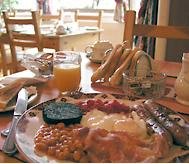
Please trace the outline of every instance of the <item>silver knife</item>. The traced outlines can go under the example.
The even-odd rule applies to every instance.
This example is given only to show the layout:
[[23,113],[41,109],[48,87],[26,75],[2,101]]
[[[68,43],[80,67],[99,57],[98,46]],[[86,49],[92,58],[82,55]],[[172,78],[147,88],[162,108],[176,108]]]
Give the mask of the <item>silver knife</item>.
[[16,153],[17,149],[14,143],[15,143],[15,128],[19,119],[19,118],[27,108],[28,100],[28,93],[26,89],[22,88],[19,92],[17,98],[16,106],[14,112],[12,123],[10,129],[10,131],[6,139],[2,148],[2,151],[7,154],[10,155],[14,155],[12,154]]

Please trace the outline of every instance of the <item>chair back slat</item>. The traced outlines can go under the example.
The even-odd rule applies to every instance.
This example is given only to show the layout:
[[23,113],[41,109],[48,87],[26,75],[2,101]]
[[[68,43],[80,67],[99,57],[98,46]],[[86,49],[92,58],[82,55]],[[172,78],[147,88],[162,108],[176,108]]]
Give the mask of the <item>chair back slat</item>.
[[60,21],[63,15],[63,11],[62,10],[58,10],[58,13],[56,14],[42,14],[42,11],[40,11],[40,19],[43,21],[57,20],[58,21],[59,19]]
[[135,35],[141,36],[154,37],[164,38],[175,39],[189,39],[189,29],[188,27],[184,27],[168,26],[169,27],[162,26],[158,26],[158,27],[154,25],[144,25],[136,24],[135,27],[134,31]]
[[154,25],[136,24],[136,12],[131,10],[129,10],[126,12],[125,19],[125,23],[124,32],[123,41],[128,40],[130,43],[131,48],[133,46],[133,42],[134,36],[141,36],[158,38],[177,39],[189,39],[189,27],[179,26],[166,26]]
[[24,25],[33,24],[32,20],[29,18],[30,19],[25,19],[21,18],[21,19],[13,17],[10,18],[12,19],[7,19],[7,23],[10,24]]
[[[101,9],[97,14],[95,13],[91,13],[96,15],[93,15],[89,14],[91,15],[87,15],[87,13],[80,13],[79,9],[78,11],[77,9],[75,12],[75,20],[76,22],[85,21],[90,21],[88,20],[95,21],[96,23],[96,28],[97,26],[100,30],[101,26],[102,18],[103,11]],[[100,40],[100,32],[98,35],[98,39]]]

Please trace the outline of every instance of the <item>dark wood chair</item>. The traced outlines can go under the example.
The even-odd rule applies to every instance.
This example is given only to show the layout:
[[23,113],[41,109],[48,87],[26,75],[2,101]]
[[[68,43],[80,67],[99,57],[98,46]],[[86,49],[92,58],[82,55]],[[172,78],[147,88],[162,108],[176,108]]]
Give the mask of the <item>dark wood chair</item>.
[[125,25],[124,30],[123,41],[124,41],[128,40],[132,49],[133,45],[133,42],[134,36],[141,36],[158,38],[177,39],[189,39],[189,27],[177,26],[166,26],[154,25],[136,24],[136,12],[131,10],[129,10],[126,12],[125,19]]

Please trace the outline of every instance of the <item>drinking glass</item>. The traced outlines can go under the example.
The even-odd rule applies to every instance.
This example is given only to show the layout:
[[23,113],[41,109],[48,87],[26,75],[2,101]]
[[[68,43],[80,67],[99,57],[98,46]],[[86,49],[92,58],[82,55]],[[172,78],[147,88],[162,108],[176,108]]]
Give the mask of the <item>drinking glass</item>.
[[79,53],[78,52],[70,51],[59,51],[54,53],[53,66],[53,78],[54,84],[59,90],[62,94],[66,94],[73,91],[77,90],[79,87],[81,79],[81,57]]
[[53,63],[53,53],[46,53],[42,52],[34,53],[27,53],[27,52],[23,55],[23,59],[21,61],[21,65],[27,69],[32,71],[35,75],[35,76],[39,77],[48,78],[50,79],[52,77]]

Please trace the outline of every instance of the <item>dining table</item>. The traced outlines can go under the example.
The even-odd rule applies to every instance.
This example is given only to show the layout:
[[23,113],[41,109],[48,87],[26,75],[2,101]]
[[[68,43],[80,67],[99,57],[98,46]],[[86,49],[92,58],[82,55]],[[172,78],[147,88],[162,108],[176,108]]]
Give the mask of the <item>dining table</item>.
[[[98,34],[104,31],[103,30],[96,27],[82,26],[78,26],[74,24],[74,21],[73,23],[69,23],[66,27],[68,30],[63,33],[57,33],[56,30],[56,24],[49,24],[45,23],[40,25],[41,33],[42,46],[43,48],[54,49],[55,51],[66,50],[84,51],[86,47],[90,44],[92,44],[96,41],[98,40]],[[5,45],[9,44],[9,38],[5,28],[1,28],[3,29],[0,29],[0,51],[2,55],[2,59],[6,54],[6,50]],[[15,30],[21,32],[22,32],[22,30],[26,31],[30,34],[32,31],[30,27],[24,26],[22,27],[16,27]]]
[[[172,88],[173,93],[171,95],[160,98],[157,101],[161,104],[181,114],[185,119],[189,120],[189,106],[184,105],[179,103],[175,100],[174,85],[176,78],[178,75],[181,69],[181,63],[168,62],[164,61],[155,61],[156,65],[158,65],[161,72],[167,72],[165,73],[171,76],[167,76],[166,82],[166,86]],[[82,92],[87,93],[107,93],[124,94],[124,93],[121,87],[112,87],[104,85],[100,83],[92,83],[91,80],[91,76],[93,73],[100,65],[99,63],[94,63],[87,57],[86,53],[82,52],[80,52],[80,53],[82,57],[81,68],[81,80],[80,87]],[[30,104],[29,104],[28,108],[30,108],[35,105],[52,99],[57,98],[60,94],[60,93],[53,83],[53,79],[50,78],[44,83],[36,85],[37,87],[37,92],[38,94],[36,99]],[[19,152],[12,156],[9,156],[1,151],[0,152],[0,162],[2,163],[23,162],[27,162],[27,161]],[[0,115],[0,131],[10,126],[13,115],[13,111],[8,111],[6,112],[1,112]],[[3,79],[12,77],[13,78],[18,78],[29,77],[31,78],[35,76],[35,74],[29,70],[25,70],[8,76],[2,77],[1,80]],[[5,140],[5,137],[1,136],[0,137],[0,150],[2,150],[2,146]]]

